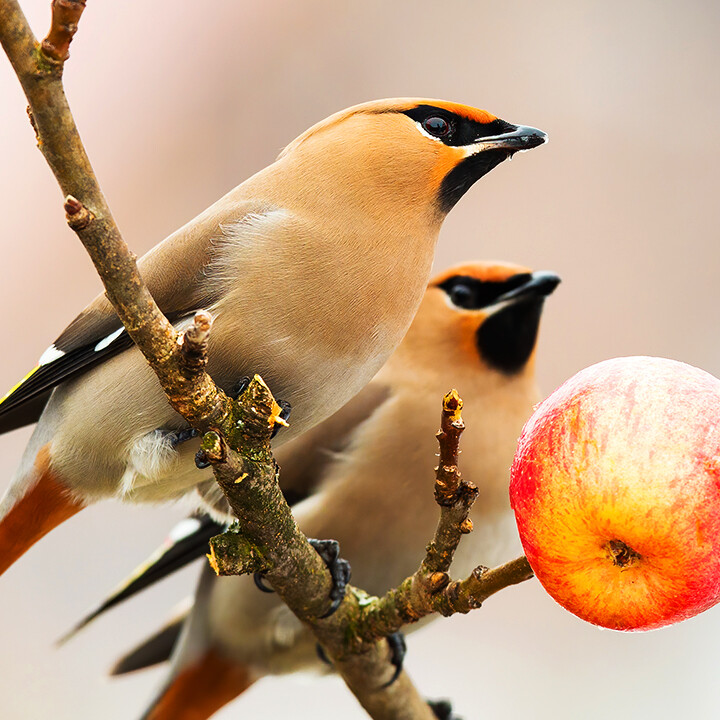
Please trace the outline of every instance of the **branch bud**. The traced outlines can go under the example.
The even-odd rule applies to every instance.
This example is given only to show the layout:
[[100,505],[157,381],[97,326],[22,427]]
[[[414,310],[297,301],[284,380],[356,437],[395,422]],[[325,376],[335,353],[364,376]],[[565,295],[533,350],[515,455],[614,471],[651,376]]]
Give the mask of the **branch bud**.
[[66,214],[66,220],[70,228],[76,231],[82,230],[89,225],[95,216],[74,196],[69,195],[65,198],[64,207]]

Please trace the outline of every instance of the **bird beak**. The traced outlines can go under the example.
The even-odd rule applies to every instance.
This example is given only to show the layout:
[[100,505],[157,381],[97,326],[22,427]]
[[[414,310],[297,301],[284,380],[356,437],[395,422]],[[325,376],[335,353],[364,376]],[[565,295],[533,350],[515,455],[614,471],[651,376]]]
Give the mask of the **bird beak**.
[[488,136],[479,138],[475,144],[478,152],[497,149],[507,150],[512,154],[519,151],[529,150],[545,143],[548,138],[547,134],[538,129],[526,126],[513,126],[514,130],[494,136]]
[[541,300],[553,293],[561,281],[560,277],[553,273],[545,271],[531,273],[529,280],[523,284],[499,296],[490,306],[483,308],[483,312],[487,315],[492,315],[509,306],[525,300]]
[[531,273],[529,280],[524,284],[509,291],[498,297],[496,303],[511,301],[526,298],[535,298],[546,297],[554,292],[561,281],[560,277],[553,273],[545,271]]

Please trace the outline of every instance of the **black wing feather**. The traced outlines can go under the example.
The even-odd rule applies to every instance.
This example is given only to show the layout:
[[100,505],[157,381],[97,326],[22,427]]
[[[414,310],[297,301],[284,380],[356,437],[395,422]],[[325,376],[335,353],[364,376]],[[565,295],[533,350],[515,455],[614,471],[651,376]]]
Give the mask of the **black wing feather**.
[[177,541],[168,540],[144,563],[131,574],[130,578],[122,583],[117,590],[83,618],[57,642],[63,644],[96,618],[122,602],[207,554],[209,539],[224,532],[227,526],[213,520],[205,514],[192,516],[199,523],[197,528]]
[[109,675],[114,676],[120,676],[133,672],[146,669],[169,660],[182,630],[186,617],[184,615],[175,619],[120,658],[111,669]]
[[[134,343],[120,323],[119,319],[115,318],[115,325],[110,327],[109,332],[82,345],[65,351],[63,355],[52,361],[38,366],[10,391],[0,402],[0,434],[38,421],[54,387],[66,381],[78,377],[102,362],[132,347]],[[105,338],[122,329],[121,333],[105,346],[98,350],[97,347]],[[188,313],[169,313],[167,316],[171,323],[179,321]]]
[[131,347],[133,342],[125,331],[103,348],[96,351],[97,345],[101,342],[101,338],[70,351],[51,362],[39,366],[35,369],[0,401],[0,434],[21,426],[32,423],[38,420],[53,388],[63,382],[82,374],[101,362]]

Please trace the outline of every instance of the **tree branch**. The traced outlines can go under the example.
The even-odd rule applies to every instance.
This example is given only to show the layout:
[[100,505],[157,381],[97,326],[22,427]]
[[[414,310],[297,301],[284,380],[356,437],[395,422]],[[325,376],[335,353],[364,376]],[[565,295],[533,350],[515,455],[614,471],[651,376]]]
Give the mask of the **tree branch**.
[[181,338],[156,305],[140,277],[134,257],[125,244],[103,196],[83,146],[62,87],[62,73],[68,47],[83,8],[71,1],[72,11],[56,0],[50,34],[43,45],[37,43],[16,0],[0,0],[0,40],[25,91],[39,146],[63,190],[68,223],[86,247],[106,289],[106,293],[129,334],[154,369],[173,407],[195,427],[204,432],[202,451],[205,459],[213,464],[215,475],[242,524],[244,552],[242,562],[253,556],[256,562],[240,566],[267,568],[268,579],[288,606],[312,627],[364,708],[377,720],[431,720],[433,713],[403,672],[394,684],[386,686],[393,671],[388,662],[388,648],[384,642],[361,643],[352,654],[344,654],[348,608],[326,619],[318,619],[326,611],[330,580],[326,566],[297,528],[277,484],[277,473],[268,442],[280,410],[265,384],[256,376],[237,403],[227,398],[204,372],[206,343],[210,327],[209,316],[202,314]]
[[[457,465],[459,437],[464,427],[461,415],[462,402],[454,389],[444,397],[440,431],[437,436],[440,446],[440,463],[436,471],[436,499],[440,505],[440,521],[426,555],[417,572],[381,598],[371,598],[361,590],[351,588],[336,614],[324,620],[321,615],[327,610],[329,585],[325,585],[326,575],[317,573],[318,557],[314,551],[307,553],[308,543],[300,540],[290,512],[276,482],[276,467],[269,456],[253,459],[259,464],[253,468],[247,460],[218,474],[218,480],[240,522],[228,532],[210,540],[210,563],[219,575],[262,572],[296,615],[310,626],[320,642],[328,651],[346,682],[374,718],[425,718],[428,708],[409,689],[409,681],[382,688],[390,675],[387,663],[381,662],[387,653],[379,641],[430,614],[437,613],[447,616],[477,608],[490,596],[504,588],[531,578],[533,574],[524,556],[495,569],[477,568],[464,580],[451,582],[447,572],[461,537],[472,529],[468,514],[477,495],[477,488],[461,478]],[[226,455],[220,438],[205,435],[211,455],[220,459]],[[308,587],[313,587],[310,597],[325,598],[322,604],[307,605]],[[263,515],[247,516],[247,508],[263,507]],[[307,585],[293,584],[291,577],[308,577]]]

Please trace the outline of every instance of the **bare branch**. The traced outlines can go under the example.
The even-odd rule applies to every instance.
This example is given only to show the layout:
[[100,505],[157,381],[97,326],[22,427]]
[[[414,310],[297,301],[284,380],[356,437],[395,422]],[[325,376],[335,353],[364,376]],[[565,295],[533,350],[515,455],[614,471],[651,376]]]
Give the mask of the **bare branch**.
[[478,494],[477,486],[463,479],[458,468],[459,444],[460,437],[465,427],[461,414],[463,402],[454,388],[444,396],[440,430],[437,435],[440,452],[440,460],[436,469],[435,498],[441,509],[439,522],[433,539],[429,545],[422,569],[422,576],[429,576],[434,573],[445,573],[449,570],[453,556],[463,534],[472,530],[472,524],[468,517],[471,508]]
[[356,624],[358,635],[367,641],[397,632],[406,624],[413,623],[430,614],[437,613],[447,616],[457,613],[466,613],[480,606],[488,597],[504,588],[531,578],[533,574],[526,559],[522,557],[492,570],[480,566],[465,580],[451,582],[448,574],[454,553],[463,535],[472,531],[472,523],[468,515],[478,493],[474,485],[462,479],[458,468],[459,438],[465,426],[461,416],[462,402],[457,391],[453,390],[444,397],[440,430],[437,435],[440,451],[440,462],[436,470],[435,496],[440,508],[440,519],[433,539],[428,546],[425,558],[417,572],[381,598],[365,603],[361,617]]

